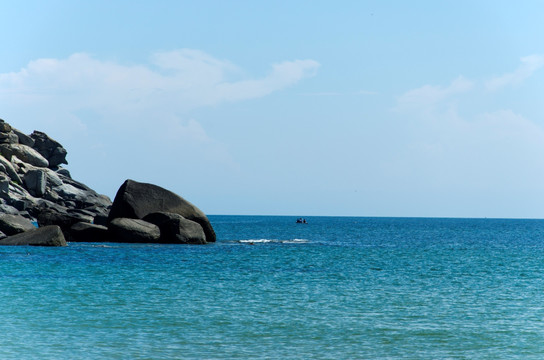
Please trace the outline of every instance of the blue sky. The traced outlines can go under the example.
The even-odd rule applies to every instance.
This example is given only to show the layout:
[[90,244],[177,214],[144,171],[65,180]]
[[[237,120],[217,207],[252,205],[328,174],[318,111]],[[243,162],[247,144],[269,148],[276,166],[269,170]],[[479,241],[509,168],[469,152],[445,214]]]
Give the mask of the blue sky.
[[181,194],[209,214],[256,214],[387,216],[500,217],[544,218],[544,25],[541,19],[544,6],[540,1],[458,1],[454,2],[414,1],[40,1],[13,2],[0,0],[4,31],[0,35],[0,117],[23,131],[43,130],[68,149],[68,168],[76,179],[111,197],[126,178],[155,183]]

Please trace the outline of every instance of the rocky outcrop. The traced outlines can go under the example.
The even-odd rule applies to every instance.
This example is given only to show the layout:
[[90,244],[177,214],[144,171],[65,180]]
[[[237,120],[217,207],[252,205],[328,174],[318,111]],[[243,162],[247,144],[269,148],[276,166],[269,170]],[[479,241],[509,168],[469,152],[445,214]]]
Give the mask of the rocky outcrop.
[[92,223],[97,219],[104,223],[112,203],[108,197],[99,194],[82,183],[72,179],[68,171],[59,166],[67,163],[66,158],[67,152],[62,145],[42,132],[36,131],[27,136],[0,118],[0,212],[6,214],[17,214],[30,220],[38,222],[40,226],[53,225],[59,225],[63,231],[67,233],[72,225],[80,221]]
[[116,242],[139,243],[157,243],[160,237],[160,230],[158,226],[139,219],[121,218],[115,218],[110,222],[109,227],[112,237]]
[[[61,167],[66,161],[67,152],[62,145],[42,132],[36,131],[27,136],[0,118],[0,245],[27,245],[66,246],[66,241],[103,242],[167,243],[186,244],[203,244],[216,241],[216,235],[206,215],[198,208],[178,195],[156,185],[126,180],[118,191],[113,204],[107,196],[99,194],[84,184],[73,179],[68,170]],[[32,223],[38,223],[38,230]]]
[[146,183],[142,183],[127,179],[119,189],[115,197],[109,216],[109,222],[118,217],[142,219],[150,213],[165,212],[181,215],[184,218],[199,224],[202,228],[205,235],[206,242],[216,242],[216,235],[207,217],[202,211],[192,204],[178,195],[170,191],[156,185]]
[[32,222],[26,218],[22,216],[13,214],[0,214],[0,231],[6,235],[9,236],[13,235],[27,231],[36,229]]
[[112,242],[115,240],[110,236],[111,234],[106,226],[105,226],[83,222],[78,222],[71,226],[69,232],[68,241],[77,242]]
[[206,237],[201,225],[193,221],[189,220],[178,214],[162,212],[148,214],[143,219],[143,220],[158,226],[160,230],[160,237],[159,242],[166,243],[197,244],[206,244]]
[[65,246],[67,245],[62,231],[59,226],[53,225],[54,226],[49,226],[38,228],[20,233],[0,240],[0,245],[18,245],[41,246]]

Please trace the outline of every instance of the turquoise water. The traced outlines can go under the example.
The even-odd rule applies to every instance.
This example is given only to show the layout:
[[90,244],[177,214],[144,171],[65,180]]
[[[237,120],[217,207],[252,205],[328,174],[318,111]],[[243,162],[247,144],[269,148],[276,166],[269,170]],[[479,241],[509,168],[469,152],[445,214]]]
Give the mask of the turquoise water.
[[219,238],[216,244],[196,246],[73,243],[66,248],[0,247],[0,309],[0,359],[356,359],[544,359],[544,220],[354,218],[310,217],[307,225],[294,223],[296,217],[209,216]]

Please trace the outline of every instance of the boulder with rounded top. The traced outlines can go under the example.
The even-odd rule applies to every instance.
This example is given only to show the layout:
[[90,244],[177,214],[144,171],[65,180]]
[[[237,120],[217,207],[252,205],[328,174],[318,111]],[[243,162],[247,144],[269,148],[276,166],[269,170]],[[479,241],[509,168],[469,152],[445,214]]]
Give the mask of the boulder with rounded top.
[[194,205],[175,193],[153,184],[142,183],[131,180],[126,180],[118,191],[114,200],[109,216],[109,221],[119,217],[141,219],[147,215],[156,212],[167,212],[181,215],[184,218],[198,223],[203,229],[206,238],[206,242],[216,242],[216,235],[208,219],[204,213]]

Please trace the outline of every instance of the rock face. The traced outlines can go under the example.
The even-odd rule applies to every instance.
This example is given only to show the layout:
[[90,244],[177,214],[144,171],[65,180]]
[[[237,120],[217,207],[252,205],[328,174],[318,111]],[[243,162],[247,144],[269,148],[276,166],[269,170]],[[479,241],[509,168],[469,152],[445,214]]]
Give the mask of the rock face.
[[13,235],[27,231],[36,229],[36,228],[31,221],[24,217],[19,215],[9,214],[0,214],[0,231],[6,235],[9,236]]
[[216,235],[208,219],[204,213],[195,206],[178,195],[170,191],[156,185],[138,182],[131,180],[126,180],[116,194],[109,216],[109,222],[116,218],[126,218],[143,219],[146,215],[159,212],[166,212],[180,215],[184,218],[198,224],[202,227],[205,237],[206,242],[216,242]]
[[84,222],[79,222],[71,226],[69,234],[68,241],[79,242],[110,242],[115,241],[111,237],[107,227],[100,225],[92,224]]
[[110,222],[109,229],[112,234],[113,239],[117,242],[138,243],[157,243],[160,237],[160,230],[158,226],[139,219],[121,218],[115,218]]
[[93,223],[95,219],[106,219],[112,203],[110,199],[97,193],[85,185],[71,178],[68,171],[59,166],[67,163],[66,158],[67,152],[60,143],[52,139],[43,132],[35,131],[30,135],[26,135],[0,118],[0,213],[19,215],[33,221],[37,221],[40,226],[53,225],[59,225],[66,234],[72,225],[81,221]]
[[159,241],[163,243],[199,244],[206,244],[206,237],[201,225],[193,221],[189,220],[178,214],[163,212],[147,214],[143,219],[145,221],[157,225],[160,230],[160,237]]
[[14,235],[0,240],[0,245],[19,245],[42,246],[66,246],[67,244],[60,227],[53,225],[54,226],[49,226],[38,228]]
[[[86,185],[73,179],[68,171],[59,165],[67,163],[66,158],[67,152],[62,145],[42,132],[36,131],[27,136],[0,118],[0,245],[26,245],[65,246],[67,241],[202,244],[216,241],[216,235],[208,219],[202,211],[186,200],[170,191],[155,185],[126,180],[118,191],[113,204],[108,197],[97,193]],[[37,230],[33,221],[40,226]]]

